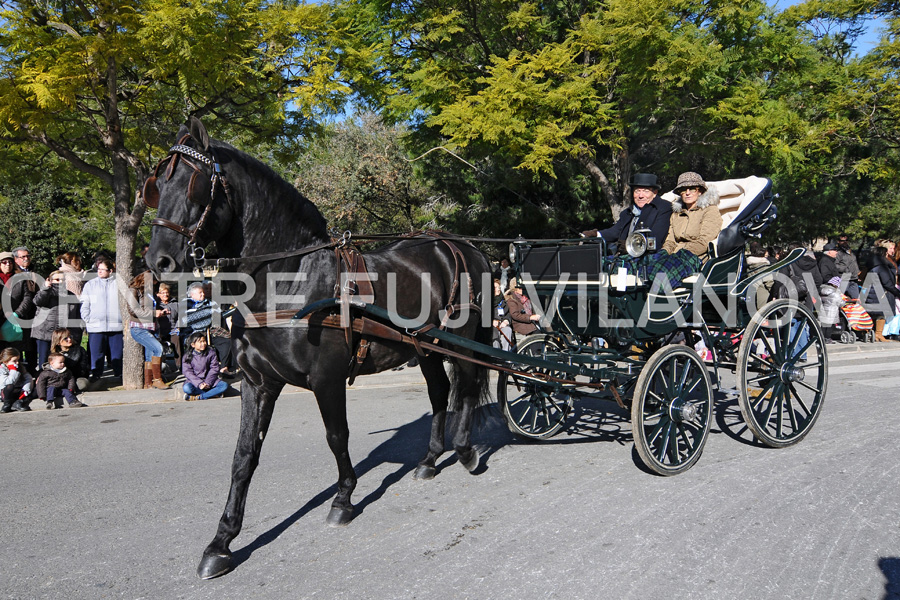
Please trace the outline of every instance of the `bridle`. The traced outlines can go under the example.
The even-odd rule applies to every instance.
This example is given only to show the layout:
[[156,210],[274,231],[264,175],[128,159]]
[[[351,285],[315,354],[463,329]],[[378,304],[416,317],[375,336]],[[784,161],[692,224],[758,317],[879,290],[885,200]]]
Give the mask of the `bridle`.
[[[180,160],[193,169],[188,188],[188,200],[205,207],[197,223],[191,228],[185,227],[167,219],[156,217],[151,222],[151,226],[162,226],[174,231],[188,239],[188,254],[193,260],[196,268],[203,268],[205,261],[205,251],[202,245],[197,245],[198,237],[214,204],[217,189],[221,186],[229,205],[234,205],[231,200],[230,187],[220,164],[211,148],[208,150],[212,157],[184,144],[191,135],[185,135],[179,141],[155,167],[153,175],[146,180],[142,192],[145,204],[152,208],[158,208],[159,192],[156,185],[163,163],[169,161],[165,173],[166,182],[171,179]],[[211,169],[209,198],[204,197],[201,190],[197,189],[205,176],[203,169],[195,163],[201,163]]]

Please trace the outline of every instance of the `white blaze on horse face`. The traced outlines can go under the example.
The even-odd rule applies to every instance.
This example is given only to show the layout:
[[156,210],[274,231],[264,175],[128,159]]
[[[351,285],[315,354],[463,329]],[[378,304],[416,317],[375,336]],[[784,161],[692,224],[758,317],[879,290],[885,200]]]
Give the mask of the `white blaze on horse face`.
[[[431,304],[430,300],[431,290],[431,272],[422,272],[420,282],[420,302],[419,315],[413,316],[400,314],[397,309],[398,301],[398,296],[401,292],[397,288],[397,274],[393,272],[387,272],[387,309],[392,315],[392,323],[397,326],[405,328],[412,327],[418,327],[427,322]],[[403,290],[402,294],[407,301],[411,300],[414,290]]]

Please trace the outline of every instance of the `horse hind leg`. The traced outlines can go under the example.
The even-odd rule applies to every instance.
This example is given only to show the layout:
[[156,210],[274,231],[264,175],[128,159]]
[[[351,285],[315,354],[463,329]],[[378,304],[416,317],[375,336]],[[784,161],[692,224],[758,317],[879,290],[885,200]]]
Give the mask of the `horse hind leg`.
[[275,402],[284,384],[276,384],[255,386],[246,380],[242,383],[241,396],[242,407],[240,431],[233,461],[231,487],[224,512],[219,522],[215,537],[205,550],[197,570],[198,576],[202,579],[211,579],[225,574],[232,570],[234,566],[229,545],[241,531],[249,483],[258,464],[263,441],[270,424]]
[[452,408],[458,412],[458,420],[453,441],[454,448],[461,464],[470,472],[474,472],[478,467],[480,460],[480,452],[471,445],[471,432],[476,408],[482,400],[488,396],[488,372],[486,368],[467,362],[461,362],[454,365],[453,374],[453,397]]
[[321,386],[314,386],[314,391],[326,431],[327,442],[336,460],[338,471],[338,489],[325,523],[330,526],[340,526],[348,524],[355,517],[355,510],[350,499],[357,483],[357,477],[349,455],[349,429],[347,420],[345,379],[333,376],[327,383]]
[[431,354],[433,355],[420,357],[420,367],[427,384],[429,397],[432,407],[432,418],[430,435],[427,454],[418,464],[414,474],[414,478],[426,480],[434,478],[436,474],[436,460],[444,452],[445,436],[445,429],[450,389],[450,381],[444,369],[442,356]]

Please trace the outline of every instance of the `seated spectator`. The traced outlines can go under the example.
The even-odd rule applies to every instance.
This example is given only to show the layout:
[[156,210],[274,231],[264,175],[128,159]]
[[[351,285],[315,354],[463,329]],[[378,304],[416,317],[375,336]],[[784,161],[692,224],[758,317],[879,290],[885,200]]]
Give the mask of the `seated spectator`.
[[97,381],[102,375],[105,355],[109,354],[114,377],[122,377],[123,325],[119,307],[116,279],[114,275],[115,265],[110,259],[102,258],[96,262],[97,277],[86,282],[82,294],[81,315],[88,333],[88,342],[91,359],[91,381]]
[[499,279],[493,279],[493,286],[494,293],[493,300],[493,312],[492,317],[493,335],[492,346],[507,351],[511,349],[511,339],[513,335],[508,315],[508,309],[506,301],[503,295],[501,283]]
[[74,374],[66,368],[64,355],[52,352],[37,379],[36,386],[37,397],[44,402],[47,409],[62,408],[62,397],[66,400],[70,408],[84,407],[86,406],[75,397],[76,385]]
[[179,304],[173,298],[169,284],[161,282],[157,294],[157,308],[162,310],[162,315],[156,319],[157,333],[160,341],[164,343],[168,341],[172,344],[176,360],[177,368],[180,369],[182,352],[178,326]]
[[183,386],[186,401],[202,400],[222,395],[228,387],[227,383],[219,378],[219,362],[215,351],[209,349],[205,334],[201,332],[194,332],[187,338],[188,346],[186,350],[182,366],[182,371],[185,377],[185,382]]
[[505,292],[508,288],[510,279],[516,276],[515,269],[511,266],[508,258],[504,257],[500,261],[498,268],[494,273],[492,277],[496,280],[499,280],[502,292]]
[[163,352],[162,344],[156,336],[156,319],[164,314],[164,310],[156,307],[153,291],[154,282],[152,273],[146,271],[134,277],[129,286],[129,299],[127,303],[127,308],[129,312],[129,329],[131,337],[144,348],[144,388],[169,389],[162,379],[162,366],[161,359]]
[[11,347],[0,350],[0,402],[2,402],[0,413],[7,413],[13,411],[30,411],[29,404],[29,397],[32,391],[33,379],[26,369],[20,369],[20,351]]
[[537,327],[536,322],[540,321],[540,315],[534,314],[531,301],[523,294],[523,290],[519,285],[516,278],[513,278],[510,284],[510,288],[505,295],[505,299],[507,304],[509,317],[512,322],[512,327],[516,335],[517,341],[521,341],[524,337],[536,331]]
[[882,335],[886,320],[892,318],[896,312],[896,300],[900,298],[900,291],[896,284],[895,275],[896,269],[887,259],[887,250],[885,246],[875,247],[869,260],[868,269],[869,274],[865,283],[870,286],[863,300],[863,306],[874,320],[875,339],[879,342],[891,341]]
[[32,331],[32,337],[35,341],[37,347],[38,363],[42,365],[47,362],[54,330],[60,327],[65,327],[71,332],[76,332],[77,338],[81,339],[81,330],[80,303],[75,296],[70,294],[64,284],[64,274],[60,271],[54,271],[45,282],[45,287],[35,295],[34,300],[37,311]]
[[88,351],[76,343],[68,328],[59,328],[53,331],[51,346],[51,352],[64,355],[66,368],[74,375],[76,383],[76,394],[86,390],[89,384],[89,378],[91,370],[91,365]]
[[692,172],[685,172],[680,175],[674,192],[680,196],[680,200],[673,201],[670,227],[662,249],[672,255],[683,249],[690,252],[704,262],[708,259],[708,247],[710,242],[717,238],[721,230],[723,221],[718,208],[719,200],[718,192],[714,186],[708,187],[699,174]]
[[221,314],[218,304],[208,299],[202,282],[193,282],[188,289],[188,300],[183,321],[186,325],[182,338],[194,332],[203,332],[207,335],[208,343],[212,345],[218,356],[219,362],[222,366],[221,373],[226,376],[231,375],[230,369],[232,352],[232,346],[230,334],[224,327],[213,325],[213,315],[217,313]]

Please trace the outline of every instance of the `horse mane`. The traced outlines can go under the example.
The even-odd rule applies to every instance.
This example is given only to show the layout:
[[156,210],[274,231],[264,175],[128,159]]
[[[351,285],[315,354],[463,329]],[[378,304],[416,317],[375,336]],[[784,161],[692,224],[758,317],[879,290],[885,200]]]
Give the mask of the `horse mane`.
[[[211,146],[216,149],[225,150],[232,160],[244,169],[257,189],[261,198],[277,198],[279,202],[294,204],[299,214],[299,230],[294,230],[294,237],[303,243],[327,240],[329,237],[326,220],[315,205],[269,166],[251,155],[219,140],[211,140]],[[228,175],[228,165],[223,161],[223,168]],[[219,153],[220,159],[225,158]]]

